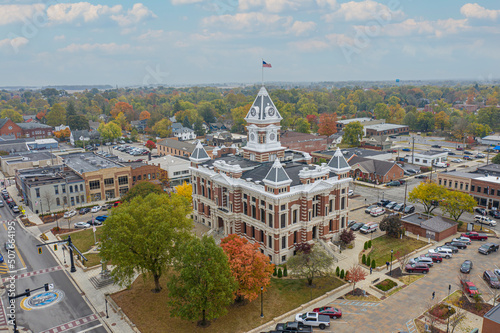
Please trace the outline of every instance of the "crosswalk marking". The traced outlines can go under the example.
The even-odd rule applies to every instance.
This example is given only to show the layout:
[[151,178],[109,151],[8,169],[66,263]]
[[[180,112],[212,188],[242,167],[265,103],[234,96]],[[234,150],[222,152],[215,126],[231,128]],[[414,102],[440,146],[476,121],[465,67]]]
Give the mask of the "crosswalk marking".
[[0,274],[5,274],[9,272],[9,271],[8,267],[6,263],[1,263],[0,266]]
[[380,305],[380,303],[373,302],[355,301],[345,300],[341,300],[339,301],[335,301],[336,304],[348,305],[364,307],[374,307]]
[[413,332],[417,332],[417,329],[416,328],[413,320],[409,320],[406,324],[408,331],[408,332],[413,333]]

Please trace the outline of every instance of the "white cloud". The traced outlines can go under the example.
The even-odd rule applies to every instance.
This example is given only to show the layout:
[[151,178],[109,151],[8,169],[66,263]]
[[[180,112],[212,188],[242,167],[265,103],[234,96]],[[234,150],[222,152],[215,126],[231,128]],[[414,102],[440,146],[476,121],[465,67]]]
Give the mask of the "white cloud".
[[63,48],[60,48],[58,51],[73,53],[82,52],[87,52],[100,51],[106,53],[120,53],[131,50],[130,44],[124,44],[120,45],[115,43],[111,43],[103,44],[98,43],[90,44],[91,43],[83,44],[77,44],[73,43]]
[[359,2],[352,1],[341,4],[339,9],[333,13],[322,16],[327,22],[331,22],[338,18],[344,19],[346,21],[366,21],[375,19],[385,22],[402,19],[405,16],[401,9],[393,10],[385,5],[372,0],[367,0]]
[[268,11],[276,13],[281,12],[285,10],[296,10],[303,5],[306,5],[311,1],[307,0],[239,0],[239,8],[242,10],[248,10],[254,7],[264,7]]
[[141,3],[137,3],[133,5],[132,9],[128,10],[126,15],[121,14],[119,15],[112,15],[111,18],[117,22],[121,26],[126,26],[138,23],[145,19],[150,18],[155,18],[157,17],[154,13]]
[[151,29],[146,32],[138,36],[137,39],[142,41],[149,40],[158,40],[164,37],[165,31],[160,29],[161,30],[151,30]]
[[266,14],[258,12],[254,12],[250,13],[240,13],[233,15],[225,15],[205,17],[202,21],[202,23],[207,26],[222,26],[226,29],[233,30],[244,30],[251,31],[263,27],[272,27],[290,25],[292,20],[292,17],[284,17],[274,14]]
[[330,7],[332,9],[336,7],[337,5],[337,0],[316,0],[316,3],[321,7]]
[[301,52],[313,52],[322,51],[331,47],[330,46],[326,41],[316,39],[312,39],[310,40],[306,40],[294,42],[289,43],[290,46],[295,49]]
[[229,34],[221,32],[211,32],[206,29],[205,29],[200,33],[192,34],[191,37],[194,41],[202,41],[200,42],[209,41],[219,41],[233,39],[238,37],[242,35]]
[[65,35],[57,35],[59,36],[54,36],[54,40],[56,41],[60,41],[65,40]]
[[369,31],[373,32],[368,36],[376,35],[397,37],[413,35],[434,35],[437,37],[441,37],[444,35],[455,34],[461,31],[467,30],[471,27],[468,24],[467,19],[458,20],[454,19],[431,21],[417,21],[414,19],[408,19],[399,23],[389,24],[382,27],[372,26],[356,26],[355,28],[365,32]]
[[470,3],[463,5],[460,10],[461,14],[468,18],[484,19],[495,20],[499,17],[500,17],[500,10],[495,10],[487,9],[483,7],[476,3],[472,4],[473,3]]
[[355,42],[353,38],[349,37],[344,34],[337,34],[333,33],[335,34],[330,34],[325,36],[326,38],[331,44],[336,45],[353,45]]
[[93,5],[87,2],[81,2],[77,3],[62,3],[51,6],[47,8],[47,14],[49,21],[57,23],[69,23],[82,18],[84,22],[90,22],[95,20],[104,15],[110,15],[118,13],[123,9],[121,5],[116,5],[112,7],[104,5]]
[[27,38],[23,37],[18,37],[14,38],[8,38],[1,40],[0,41],[0,49],[11,48],[14,50],[16,50],[20,47],[25,45],[28,44],[29,40]]
[[192,4],[201,2],[204,0],[171,0],[171,3],[174,5],[179,5]]
[[45,16],[45,4],[33,4],[31,5],[0,5],[0,25],[5,25],[18,22],[22,22],[26,20],[33,20],[40,15]]
[[316,23],[311,21],[307,22],[297,21],[295,21],[290,28],[289,31],[297,36],[304,35],[313,30],[316,28]]

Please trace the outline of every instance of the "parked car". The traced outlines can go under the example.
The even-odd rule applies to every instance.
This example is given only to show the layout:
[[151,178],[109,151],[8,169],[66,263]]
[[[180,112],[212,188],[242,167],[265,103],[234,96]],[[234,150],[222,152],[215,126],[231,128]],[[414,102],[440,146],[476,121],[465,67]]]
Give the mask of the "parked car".
[[398,211],[403,211],[405,206],[404,203],[400,203],[398,204],[395,206],[394,206],[393,210]]
[[467,155],[464,155],[463,158],[465,160],[473,160],[473,158]]
[[500,219],[500,211],[498,210],[491,210],[487,213],[490,215],[495,218]]
[[95,218],[97,221],[103,222],[109,217],[106,215],[100,215]]
[[436,162],[435,164],[434,162],[434,167],[441,168],[445,168],[449,166],[445,163],[441,162]]
[[113,205],[111,204],[106,204],[102,206],[102,210],[107,211],[109,209],[113,208]]
[[4,202],[0,200],[0,207],[4,207]]
[[386,199],[382,199],[378,204],[377,202],[377,205],[383,207],[387,204],[391,202],[391,201]]
[[467,237],[460,237],[452,239],[453,242],[461,242],[467,244],[465,245],[469,245],[471,244],[471,240]]
[[429,177],[427,175],[421,174],[416,176],[415,177],[415,178],[422,179],[426,179]]
[[453,254],[451,249],[447,249],[440,247],[435,248],[437,249],[430,249],[429,248],[428,253],[437,253],[441,255],[443,257],[447,259],[449,259],[451,258]]
[[486,243],[482,245],[481,245],[478,250],[479,253],[487,255],[493,252],[497,252],[499,248],[499,246],[498,244],[490,243]]
[[371,216],[376,217],[384,214],[385,213],[385,209],[381,207],[377,207],[373,209],[370,213]]
[[409,260],[409,264],[415,264],[419,263],[421,264],[425,264],[430,267],[432,267],[434,263],[435,262],[431,259],[433,258],[425,257],[417,257]]
[[349,190],[348,192],[348,196],[350,196],[354,195],[354,191],[353,190]]
[[434,262],[441,263],[443,259],[441,255],[438,253],[428,253],[420,256],[421,257],[427,257],[432,259],[433,261]]
[[431,146],[433,148],[441,148],[441,146],[436,144]]
[[4,262],[4,258],[2,254],[0,252],[0,263],[3,263]]
[[465,243],[456,241],[452,241],[450,242],[446,242],[445,245],[450,246],[457,247],[455,248],[462,249],[466,249],[467,247],[467,245]]
[[411,151],[411,149],[409,148],[403,148],[402,151]]
[[355,223],[353,226],[349,227],[352,229],[350,230],[356,231],[360,229],[360,228],[364,226],[364,223],[358,222],[359,223]]
[[451,152],[451,149],[447,148],[443,148],[443,151],[447,152]]
[[91,211],[92,213],[96,213],[101,210],[102,207],[100,206],[96,206],[92,207]]
[[89,228],[90,226],[91,225],[85,222],[77,222],[74,224],[74,228]]
[[12,212],[15,213],[20,213],[19,207],[17,206],[13,206],[12,208]]
[[462,237],[466,237],[470,239],[471,240],[476,240],[485,241],[488,239],[488,235],[486,234],[482,234],[475,232],[466,232],[461,234]]
[[92,219],[92,220],[87,221],[87,225],[88,224],[91,226],[98,226],[102,225],[102,222],[96,219]]
[[306,313],[300,313],[295,316],[295,319],[299,324],[306,325],[319,328],[322,330],[330,326],[330,317],[325,315],[320,314],[316,312],[308,312]]
[[415,207],[412,205],[408,205],[404,208],[403,212],[406,214],[410,214],[414,212],[415,211]]
[[470,297],[472,297],[477,294],[479,294],[479,290],[478,289],[473,282],[464,280],[461,280],[461,283],[464,290]]
[[465,149],[462,147],[457,147],[456,150],[458,151],[462,151]]
[[401,183],[398,181],[391,181],[387,183],[387,186],[401,186]]
[[63,217],[66,218],[70,218],[78,214],[77,213],[75,210],[71,210],[66,212],[65,212]]
[[337,319],[342,317],[342,312],[340,309],[333,307],[325,306],[327,307],[314,308],[313,311],[323,315],[326,315],[333,319]]
[[470,273],[471,269],[472,269],[473,265],[472,261],[468,260],[465,260],[462,264],[460,268],[460,272],[463,273],[467,274]]
[[457,154],[451,151],[449,151],[448,154],[449,156],[453,156],[457,155]]
[[474,221],[478,223],[479,223],[491,226],[496,226],[497,224],[497,222],[496,221],[491,219],[490,217],[486,216],[479,215],[475,215],[474,217]]
[[474,157],[479,158],[485,158],[486,156],[486,155],[482,153],[479,153]]
[[365,213],[370,214],[371,210],[378,207],[379,206],[375,204],[373,205],[368,206],[365,210]]
[[374,223],[370,223],[366,224],[360,228],[360,232],[366,234],[371,233],[376,231],[378,227],[378,224]]
[[461,163],[464,161],[462,159],[456,158],[458,159],[454,159],[450,162],[457,163]]
[[82,208],[79,210],[79,214],[82,215],[86,214],[86,213],[90,212],[90,208]]
[[463,151],[463,154],[466,155],[473,155],[473,153],[468,151]]
[[387,209],[393,209],[397,204],[397,202],[393,201],[392,201],[385,206]]
[[449,249],[453,252],[451,253],[458,253],[458,249],[459,250],[457,247],[450,245],[445,245],[441,246],[441,248],[448,249]]
[[486,270],[483,274],[483,279],[488,283],[490,287],[497,289],[499,289],[500,287],[500,282],[496,274],[489,270]]
[[427,264],[423,264],[416,263],[412,264],[408,264],[405,266],[405,270],[409,273],[418,272],[425,274],[427,274],[429,271],[429,267]]
[[276,331],[286,333],[301,333],[299,332],[308,333],[312,333],[313,331],[312,327],[310,326],[304,326],[301,324],[297,322],[287,322],[285,323],[278,323],[275,328]]
[[473,210],[481,215],[486,215],[487,213],[485,209],[483,208],[477,207]]

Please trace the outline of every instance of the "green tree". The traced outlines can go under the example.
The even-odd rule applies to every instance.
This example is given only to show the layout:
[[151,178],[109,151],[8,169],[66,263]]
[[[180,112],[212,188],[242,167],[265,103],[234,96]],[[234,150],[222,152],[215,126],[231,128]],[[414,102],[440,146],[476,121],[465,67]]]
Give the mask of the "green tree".
[[193,224],[192,220],[187,217],[191,210],[191,204],[184,198],[174,194],[170,195],[150,193],[145,197],[137,196],[129,202],[125,202],[119,206],[113,209],[113,213],[108,218],[102,228],[102,242],[100,254],[104,260],[113,262],[114,268],[112,274],[120,285],[130,285],[137,271],[153,278],[155,285],[154,292],[159,292],[161,288],[159,281],[164,272],[168,270],[179,254],[180,245],[186,242],[191,235]]
[[159,194],[163,194],[164,192],[160,186],[156,184],[155,184],[145,181],[146,182],[141,182],[132,187],[122,198],[121,200],[124,202],[129,202],[136,197],[140,197],[145,198],[148,194],[152,193]]
[[23,118],[21,114],[15,110],[13,109],[3,109],[0,114],[0,118],[8,118],[14,122],[15,123],[21,123],[23,122]]
[[203,122],[201,118],[197,118],[197,119],[194,124],[194,129],[196,136],[202,136],[205,134],[205,130],[203,127]]
[[409,194],[409,199],[411,202],[420,203],[424,206],[425,213],[430,213],[437,207],[436,203],[438,203],[444,198],[446,193],[446,189],[442,186],[434,183],[428,182],[422,182],[412,190]]
[[435,126],[435,120],[434,115],[430,112],[422,112],[418,114],[417,119],[417,127],[420,131],[424,132],[427,132],[433,130]]
[[49,113],[46,115],[47,123],[48,125],[53,126],[58,126],[64,124],[66,124],[66,111],[63,106],[59,103],[57,103],[52,106]]
[[444,199],[441,205],[442,211],[446,213],[457,222],[461,216],[464,212],[468,212],[472,213],[475,205],[477,204],[474,198],[469,194],[457,191],[453,191],[447,190],[444,196]]
[[386,216],[384,217],[379,225],[379,227],[381,231],[385,231],[386,233],[389,237],[398,238],[400,235],[402,231],[402,225],[400,217],[397,215],[393,215],[391,216]]
[[350,145],[359,146],[361,138],[363,137],[363,125],[358,121],[354,121],[356,122],[351,122],[347,124],[344,128],[344,134],[342,140],[343,143],[346,143]]
[[98,128],[98,132],[100,133],[102,140],[106,141],[107,142],[112,142],[121,137],[122,133],[120,126],[113,122],[106,123],[108,124],[101,123]]
[[297,132],[304,133],[310,133],[310,126],[309,122],[305,119],[303,118],[299,118],[296,124]]
[[376,118],[377,119],[389,119],[390,115],[390,113],[389,109],[387,105],[383,103],[379,103],[375,105],[374,114]]
[[492,163],[496,164],[500,164],[500,153],[498,154],[491,159]]
[[131,132],[131,139],[133,142],[137,142],[138,140],[138,132],[136,128],[133,128]]
[[292,274],[298,277],[306,278],[308,282],[308,285],[312,285],[313,279],[318,276],[325,274],[330,270],[333,263],[333,258],[327,254],[324,250],[318,247],[313,247],[309,251],[303,250],[298,250],[296,255],[290,258],[287,263],[288,267],[290,267]]
[[187,128],[191,128],[191,124],[187,115],[186,115],[183,120],[182,125]]
[[90,128],[88,120],[84,115],[73,115],[75,116],[68,117],[68,126],[73,130],[87,130]]
[[171,127],[172,124],[170,120],[166,118],[164,118],[155,124],[152,128],[152,130],[158,137],[165,138],[170,136],[172,132]]
[[171,316],[178,317],[191,321],[201,319],[200,326],[206,326],[207,321],[221,317],[227,313],[227,307],[234,300],[234,294],[238,287],[229,267],[228,259],[221,247],[217,246],[212,237],[203,236],[202,240],[193,236],[188,242],[178,243],[180,257],[174,262],[174,269],[178,273],[172,276],[168,284],[169,298],[168,303],[171,308]]
[[216,121],[216,114],[215,107],[209,102],[204,101],[206,102],[201,102],[197,107],[198,114],[201,116],[206,123],[212,123]]

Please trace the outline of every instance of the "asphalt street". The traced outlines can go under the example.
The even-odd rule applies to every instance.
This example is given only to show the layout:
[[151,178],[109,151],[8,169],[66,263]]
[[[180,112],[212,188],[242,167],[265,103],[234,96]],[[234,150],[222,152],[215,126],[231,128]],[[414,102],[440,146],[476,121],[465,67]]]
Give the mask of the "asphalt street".
[[[72,327],[68,332],[106,332],[98,317],[85,301],[80,292],[67,275],[68,274],[53,257],[50,252],[53,248],[44,247],[40,255],[36,246],[42,243],[15,222],[9,208],[4,206],[0,211],[4,232],[0,232],[0,239],[2,246],[2,253],[8,261],[13,259],[14,263],[8,262],[8,266],[9,272],[2,271],[1,277],[6,291],[1,297],[2,305],[2,312],[8,312],[8,293],[24,293],[26,289],[32,290],[43,287],[47,283],[52,285],[54,290],[46,294],[44,288],[32,293],[31,296],[41,294],[32,300],[21,297],[16,299],[15,311],[18,327],[25,327],[34,332],[43,332],[61,326],[66,329]],[[6,252],[4,245],[8,237],[14,237],[16,248],[14,255]],[[62,246],[58,246],[58,251],[62,251]],[[81,319],[78,323],[73,321]],[[6,323],[0,323],[1,327]]]

